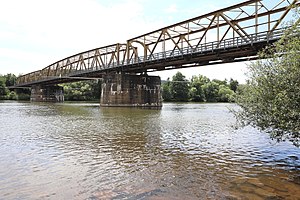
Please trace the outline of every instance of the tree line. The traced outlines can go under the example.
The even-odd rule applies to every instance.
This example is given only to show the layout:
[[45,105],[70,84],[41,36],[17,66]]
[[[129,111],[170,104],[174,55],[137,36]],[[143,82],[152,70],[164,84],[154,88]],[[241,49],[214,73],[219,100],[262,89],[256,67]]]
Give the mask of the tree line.
[[0,100],[29,100],[30,98],[30,89],[23,88],[13,89],[15,90],[10,90],[9,87],[15,85],[17,77],[13,74],[11,73],[9,73],[5,75],[1,75],[0,73]]
[[[234,102],[234,97],[239,85],[238,81],[231,79],[229,81],[225,80],[221,81],[216,79],[211,80],[203,75],[193,76],[191,80],[187,80],[183,74],[178,71],[172,78],[172,80],[162,81],[162,96],[164,101],[185,102],[191,101],[196,102]],[[101,91],[101,81],[95,80],[83,81],[60,84],[63,88],[64,92],[64,97],[66,101],[92,101],[100,99]],[[30,100],[30,88],[26,89],[22,88],[18,89],[10,90],[9,87],[15,85],[17,77],[13,74],[9,74],[5,75],[0,75],[0,100]]]
[[[77,82],[60,84],[60,86],[62,86],[64,90],[64,97],[66,101],[88,101],[99,100],[101,91],[101,81],[93,80],[89,80],[85,81],[81,81]],[[9,89],[9,87],[15,85],[17,77],[13,74],[10,73],[5,75],[0,75],[0,100],[30,100],[30,96],[31,92],[30,88],[25,88]]]
[[233,102],[236,92],[238,91],[239,85],[238,81],[231,79],[228,82],[226,79],[222,81],[215,79],[211,80],[205,76],[201,75],[197,76],[193,76],[191,80],[187,80],[185,76],[181,72],[177,72],[172,78],[172,80],[168,79],[168,80],[162,83],[162,96],[164,101],[185,102],[191,101],[194,102]]
[[68,83],[61,84],[62,87],[63,85],[64,95],[64,99],[67,101],[93,101],[98,100],[100,99],[101,91],[101,86],[102,82],[98,80],[86,80],[88,81],[83,81]]

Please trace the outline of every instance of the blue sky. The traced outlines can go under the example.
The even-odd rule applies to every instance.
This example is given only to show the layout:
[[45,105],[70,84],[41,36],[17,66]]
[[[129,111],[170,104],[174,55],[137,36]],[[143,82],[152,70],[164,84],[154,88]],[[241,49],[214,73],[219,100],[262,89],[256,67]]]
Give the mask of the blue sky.
[[[87,50],[116,43],[122,43],[129,39],[142,34],[194,17],[219,9],[243,2],[240,0],[200,0],[118,0],[25,0],[0,0],[0,74],[13,73],[17,75],[24,74],[41,69],[65,57]],[[185,69],[181,72],[189,78],[193,75],[203,74],[211,78],[215,78],[222,79],[232,77],[242,82],[245,78],[246,64],[242,63],[229,64]],[[156,73],[165,79],[175,74],[177,70]]]

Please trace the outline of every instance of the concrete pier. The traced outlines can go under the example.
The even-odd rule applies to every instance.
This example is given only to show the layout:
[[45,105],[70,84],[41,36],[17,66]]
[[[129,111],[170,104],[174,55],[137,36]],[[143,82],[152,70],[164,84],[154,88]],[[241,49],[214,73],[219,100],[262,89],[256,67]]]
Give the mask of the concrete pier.
[[31,87],[31,95],[30,100],[33,102],[63,102],[64,100],[64,98],[63,87],[57,86],[48,86],[36,85]]
[[111,75],[106,75],[102,84],[102,89],[101,93],[100,106],[115,107],[162,107],[161,86],[161,81],[159,76],[138,75],[126,74],[113,74]]

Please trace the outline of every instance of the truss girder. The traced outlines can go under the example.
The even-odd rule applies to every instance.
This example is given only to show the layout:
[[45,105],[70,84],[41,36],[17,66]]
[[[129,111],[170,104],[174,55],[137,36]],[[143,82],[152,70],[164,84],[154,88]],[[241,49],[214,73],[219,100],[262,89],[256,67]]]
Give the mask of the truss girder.
[[169,58],[175,55],[179,55],[184,56],[188,53],[198,53],[208,49],[224,48],[228,45],[233,45],[237,46],[257,42],[262,36],[264,32],[267,37],[277,34],[277,30],[291,11],[292,7],[299,6],[300,0],[249,0],[242,3],[181,22],[128,40],[124,45],[119,43],[83,52],[63,59],[48,66],[41,70],[30,73],[19,77],[16,84],[23,84],[50,79],[54,77],[69,77],[76,76],[93,71],[97,72],[102,70],[113,69],[116,71],[122,70],[122,67],[132,65],[138,63],[145,63],[151,61],[159,60],[163,58]]
[[[182,42],[181,46],[183,47],[196,49],[200,46],[210,42],[216,42],[220,43],[224,40],[231,39],[237,37],[243,38],[246,42],[254,39],[249,37],[264,31],[269,31],[270,34],[282,24],[282,22],[293,6],[299,5],[299,0],[250,0],[230,7],[181,22],[134,38],[129,40],[131,44],[135,42],[143,43],[142,47],[147,47],[147,52],[151,52],[151,54],[157,53],[159,49],[164,49],[167,51],[177,49],[178,43],[173,42],[179,40],[176,38],[185,38]],[[167,37],[156,37],[164,31],[170,33]],[[159,46],[165,47],[163,48],[159,48]]]

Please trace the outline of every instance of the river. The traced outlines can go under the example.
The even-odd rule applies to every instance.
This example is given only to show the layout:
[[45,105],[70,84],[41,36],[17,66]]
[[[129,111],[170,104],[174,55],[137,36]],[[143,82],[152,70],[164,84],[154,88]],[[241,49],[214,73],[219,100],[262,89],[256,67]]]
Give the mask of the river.
[[126,108],[102,108],[96,103],[69,103],[57,104],[1,101],[0,106],[0,199],[128,199],[132,200],[139,199],[159,200],[164,199],[287,199],[300,199],[300,150],[289,143],[277,143],[269,139],[267,135],[251,127],[235,130],[235,117],[227,110],[236,106],[232,104],[182,104],[164,103],[162,110],[153,110]]

